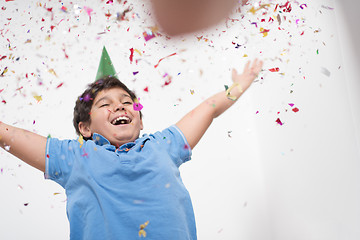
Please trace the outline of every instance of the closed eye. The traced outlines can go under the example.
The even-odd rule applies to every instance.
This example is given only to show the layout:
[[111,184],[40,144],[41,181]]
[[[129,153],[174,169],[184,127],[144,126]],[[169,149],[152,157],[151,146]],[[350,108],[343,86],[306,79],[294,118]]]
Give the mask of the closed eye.
[[103,107],[109,106],[109,104],[104,104],[100,106],[100,108]]
[[125,102],[122,104],[133,104],[130,102]]

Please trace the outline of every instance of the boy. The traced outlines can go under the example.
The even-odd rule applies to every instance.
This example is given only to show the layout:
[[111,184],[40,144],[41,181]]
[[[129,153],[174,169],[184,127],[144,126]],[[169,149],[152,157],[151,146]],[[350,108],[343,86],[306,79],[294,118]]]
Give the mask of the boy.
[[244,72],[240,76],[234,69],[232,75],[233,85],[224,92],[220,92],[202,103],[176,123],[163,131],[138,137],[143,127],[142,117],[135,94],[116,78],[111,62],[104,47],[96,82],[90,85],[78,99],[74,111],[74,127],[80,136],[78,140],[61,140],[54,138],[47,138],[0,122],[0,144],[12,154],[45,173],[45,177],[55,181],[65,188],[67,196],[67,213],[70,224],[70,239],[135,239],[143,237],[159,240],[166,239],[176,240],[197,239],[194,216],[190,197],[180,178],[179,166],[190,159],[192,150],[206,131],[213,119],[220,115],[234,103],[251,84],[261,70],[262,62],[255,60],[250,67],[250,61],[246,64]]

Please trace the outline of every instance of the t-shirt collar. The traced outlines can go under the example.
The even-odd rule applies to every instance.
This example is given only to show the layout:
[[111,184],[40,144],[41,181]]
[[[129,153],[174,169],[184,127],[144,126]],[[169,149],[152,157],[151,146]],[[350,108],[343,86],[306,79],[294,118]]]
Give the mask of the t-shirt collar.
[[[116,149],[116,147],[112,145],[111,144],[105,137],[97,133],[93,133],[93,134],[92,138],[95,143],[96,144],[100,146],[105,146],[106,148],[107,149],[115,151]],[[127,150],[132,148],[139,140],[140,139],[136,139],[135,142],[132,142],[126,143],[119,147],[118,151],[127,151]],[[143,135],[146,136],[146,135],[147,134]]]

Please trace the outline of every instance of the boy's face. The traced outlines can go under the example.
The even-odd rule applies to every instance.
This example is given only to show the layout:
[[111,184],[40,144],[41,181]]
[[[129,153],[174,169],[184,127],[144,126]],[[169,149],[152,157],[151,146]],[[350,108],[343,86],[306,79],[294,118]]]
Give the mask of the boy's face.
[[93,133],[97,133],[105,137],[114,146],[118,147],[126,143],[135,141],[139,136],[140,132],[143,128],[143,124],[140,118],[140,112],[133,109],[133,100],[127,92],[121,88],[117,87],[100,91],[94,99],[90,114],[91,122],[90,124],[81,122],[79,124],[79,130],[84,137],[91,137]]

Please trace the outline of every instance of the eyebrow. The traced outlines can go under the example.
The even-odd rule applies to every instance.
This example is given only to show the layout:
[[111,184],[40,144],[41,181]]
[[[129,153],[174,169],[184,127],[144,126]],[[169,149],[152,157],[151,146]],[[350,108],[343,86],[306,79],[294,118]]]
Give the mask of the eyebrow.
[[[94,102],[94,106],[98,104],[100,102],[104,100],[109,100],[111,99],[107,96],[105,96],[101,98],[95,103]],[[131,97],[129,95],[125,94],[121,94],[121,96],[120,94],[121,98],[127,97],[131,99]]]

